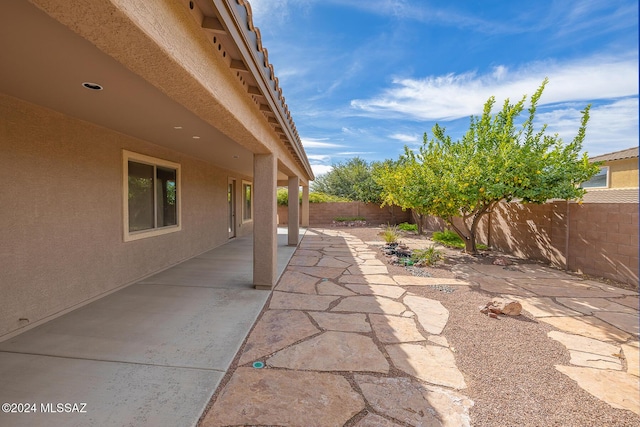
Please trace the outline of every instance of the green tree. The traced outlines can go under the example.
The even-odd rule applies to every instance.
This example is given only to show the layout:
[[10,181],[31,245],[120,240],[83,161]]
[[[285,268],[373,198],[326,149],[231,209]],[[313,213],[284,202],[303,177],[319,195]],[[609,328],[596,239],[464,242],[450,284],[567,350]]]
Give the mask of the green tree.
[[377,163],[370,163],[358,157],[355,157],[343,163],[341,162],[334,164],[332,170],[318,177],[311,185],[311,190],[313,191],[346,198],[350,200],[366,202],[381,203],[381,186],[377,184],[373,178],[372,172]]
[[570,144],[565,144],[558,135],[545,135],[546,124],[537,133],[534,129],[534,120],[538,102],[548,81],[546,78],[531,99],[528,117],[520,127],[515,123],[525,106],[526,95],[517,104],[510,104],[508,98],[499,112],[491,114],[496,100],[492,97],[485,104],[482,116],[471,118],[469,129],[460,141],[453,141],[437,123],[434,127],[431,141],[424,134],[424,142],[418,153],[406,148],[404,153],[396,163],[387,166],[382,173],[377,175],[377,181],[383,188],[384,203],[413,209],[420,215],[432,215],[442,218],[465,242],[465,252],[476,254],[476,231],[482,217],[489,212],[502,200],[526,203],[544,203],[550,199],[581,199],[585,192],[578,184],[591,178],[598,170],[598,166],[589,163],[587,154],[580,155],[587,125],[590,106],[585,107],[577,135]]

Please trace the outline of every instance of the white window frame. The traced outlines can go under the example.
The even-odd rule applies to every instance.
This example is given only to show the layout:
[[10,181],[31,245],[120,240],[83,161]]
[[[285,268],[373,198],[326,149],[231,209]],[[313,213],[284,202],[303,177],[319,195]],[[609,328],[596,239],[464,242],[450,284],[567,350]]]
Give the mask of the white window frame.
[[[123,240],[126,242],[163,235],[180,231],[182,230],[181,211],[182,206],[181,197],[181,165],[177,163],[145,155],[133,152],[127,150],[123,150],[123,179],[122,183],[123,207]],[[129,202],[128,198],[129,190],[128,175],[129,177],[128,164],[129,161],[173,169],[176,171],[176,201],[177,205],[176,220],[178,224],[131,232],[129,230]],[[154,178],[154,187],[157,180]],[[154,188],[154,195],[157,193]]]
[[[242,180],[242,223],[253,222],[254,198],[254,189],[253,182]],[[251,186],[251,209],[249,213],[250,217],[246,219],[246,190],[245,186]]]
[[606,175],[605,185],[603,186],[596,186],[598,187],[593,186],[585,187],[581,187],[587,190],[594,189],[604,189],[609,188],[610,182],[610,170],[609,166],[601,166],[598,174],[599,174],[603,171],[605,171]]

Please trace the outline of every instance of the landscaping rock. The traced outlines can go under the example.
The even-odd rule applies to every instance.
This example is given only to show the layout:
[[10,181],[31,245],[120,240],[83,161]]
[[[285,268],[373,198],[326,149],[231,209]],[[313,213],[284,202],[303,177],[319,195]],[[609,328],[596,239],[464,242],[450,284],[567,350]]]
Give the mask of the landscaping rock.
[[496,298],[489,302],[483,307],[480,307],[480,311],[485,314],[501,314],[513,316],[517,316],[521,314],[522,309],[522,305],[518,301],[500,298]]

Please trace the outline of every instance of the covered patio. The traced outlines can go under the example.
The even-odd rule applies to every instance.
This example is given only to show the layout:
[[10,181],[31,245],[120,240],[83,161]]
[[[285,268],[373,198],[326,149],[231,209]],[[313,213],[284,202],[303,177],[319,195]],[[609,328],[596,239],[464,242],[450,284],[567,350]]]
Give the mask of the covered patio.
[[[35,413],[0,414],[0,424],[16,426],[152,425],[157,426],[195,425],[271,293],[255,289],[253,282],[253,236],[235,238],[225,244],[144,279],[26,332],[0,343],[0,401],[35,404]],[[297,246],[290,244],[288,230],[281,227],[278,231],[277,260],[277,277],[281,275]],[[42,409],[51,408],[56,411],[59,403],[78,404],[79,413],[45,413]],[[307,230],[301,229],[300,239]]]

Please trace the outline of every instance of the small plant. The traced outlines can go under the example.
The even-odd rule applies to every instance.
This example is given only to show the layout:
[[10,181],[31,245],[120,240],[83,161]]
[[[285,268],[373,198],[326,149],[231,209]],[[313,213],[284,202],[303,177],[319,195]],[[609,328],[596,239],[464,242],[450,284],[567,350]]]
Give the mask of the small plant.
[[382,235],[384,241],[389,244],[392,243],[397,243],[399,236],[398,231],[398,227],[396,226],[392,226],[388,225],[383,232]]
[[366,221],[366,218],[358,216],[355,216],[351,217],[338,217],[334,218],[334,221],[339,222],[347,222],[362,221]]
[[[465,245],[462,239],[454,232],[450,230],[445,230],[442,232],[434,232],[431,239],[448,247],[464,249]],[[477,248],[483,250],[489,249],[486,245],[480,244],[476,244]]]
[[412,231],[417,232],[417,224],[410,224],[406,222],[402,223],[397,226],[400,230],[405,231]]
[[420,266],[428,265],[429,266],[433,265],[444,258],[441,250],[436,249],[434,245],[432,245],[426,249],[417,249],[412,252],[411,260],[413,261],[413,265]]

